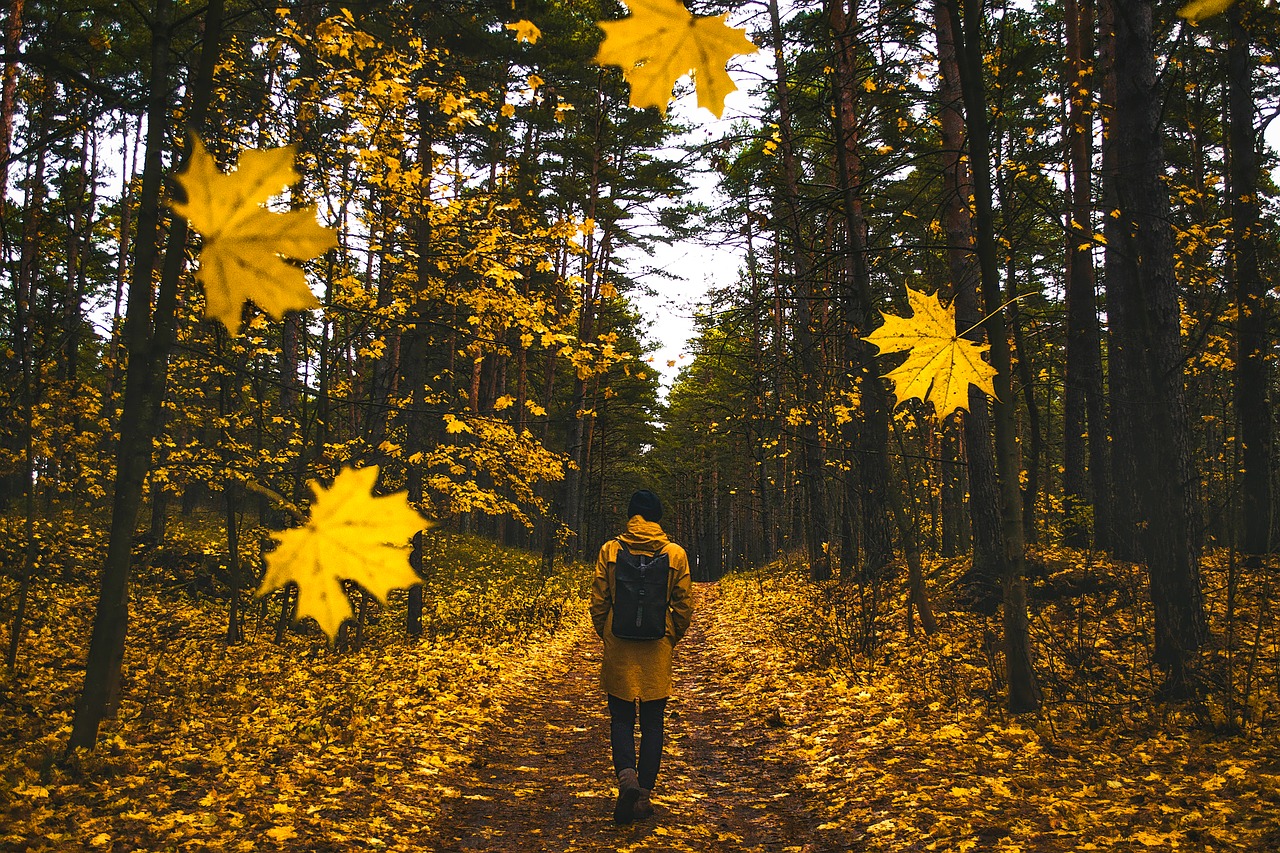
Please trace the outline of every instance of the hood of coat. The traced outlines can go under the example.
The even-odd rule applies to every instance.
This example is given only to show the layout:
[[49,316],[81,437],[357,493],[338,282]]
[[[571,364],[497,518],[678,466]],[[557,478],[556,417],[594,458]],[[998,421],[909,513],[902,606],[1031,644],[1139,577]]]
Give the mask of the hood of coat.
[[669,540],[659,523],[649,521],[639,514],[629,518],[626,531],[618,537],[630,550],[648,553],[656,553],[668,544]]

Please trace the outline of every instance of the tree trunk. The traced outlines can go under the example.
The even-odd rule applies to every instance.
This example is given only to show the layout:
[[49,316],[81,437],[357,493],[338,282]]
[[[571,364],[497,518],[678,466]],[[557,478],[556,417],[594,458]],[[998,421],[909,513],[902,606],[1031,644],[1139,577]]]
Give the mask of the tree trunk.
[[0,187],[7,193],[14,115],[19,63],[18,59],[24,18],[25,0],[10,0],[8,19],[5,26],[5,58],[2,83],[0,81]]
[[1162,98],[1157,87],[1150,0],[1114,0],[1115,73],[1117,85],[1114,124],[1117,199],[1126,238],[1118,248],[1131,268],[1120,294],[1123,321],[1116,333],[1125,340],[1123,368],[1131,379],[1129,389],[1142,391],[1119,402],[1128,410],[1127,425],[1141,425],[1142,436],[1133,440],[1137,470],[1137,496],[1155,620],[1155,660],[1166,674],[1166,689],[1175,695],[1186,688],[1187,669],[1204,639],[1206,628],[1199,573],[1196,498],[1197,477],[1191,463],[1190,438],[1185,398],[1181,328],[1168,190],[1164,182],[1163,144],[1159,126]]
[[1066,247],[1067,273],[1066,291],[1067,315],[1064,414],[1063,532],[1066,545],[1082,549],[1090,544],[1090,525],[1086,508],[1092,509],[1094,531],[1105,531],[1107,502],[1105,440],[1107,426],[1103,420],[1100,339],[1093,255],[1092,188],[1093,138],[1093,112],[1091,108],[1094,54],[1094,0],[1066,0],[1066,37],[1068,58],[1066,140],[1068,166]]
[[1124,245],[1130,237],[1120,218],[1118,182],[1118,147],[1116,129],[1116,45],[1114,33],[1114,6],[1111,0],[1099,0],[1099,66],[1103,73],[1102,114],[1104,132],[1102,156],[1103,232],[1106,243],[1104,258],[1104,282],[1108,328],[1107,383],[1110,401],[1109,430],[1112,441],[1110,453],[1111,495],[1095,496],[1097,502],[1109,504],[1112,522],[1110,550],[1115,557],[1128,561],[1140,561],[1136,455],[1137,427],[1129,421],[1132,411],[1122,403],[1139,393],[1136,378],[1127,373],[1126,347],[1130,345],[1118,331],[1126,326],[1124,292],[1132,286],[1126,281],[1137,273],[1128,259]]
[[[152,442],[159,422],[168,354],[174,336],[178,275],[186,241],[185,219],[176,218],[172,224],[166,262],[153,316],[151,303],[152,277],[158,253],[160,195],[170,93],[169,86],[171,29],[169,0],[154,0],[147,143],[138,223],[138,250],[130,284],[124,336],[128,361],[108,551],[103,567],[83,690],[76,708],[68,749],[93,748],[101,722],[117,699],[128,621],[128,584],[131,565],[131,547],[152,452]],[[212,0],[205,13],[204,42],[188,115],[191,129],[200,127],[208,103],[221,35],[222,0]]]
[[[833,78],[836,105],[833,120],[837,164],[842,192],[846,235],[846,273],[849,285],[841,300],[847,327],[846,344],[860,393],[861,420],[853,419],[845,425],[844,438],[854,440],[860,478],[846,478],[846,502],[862,504],[863,576],[869,580],[882,577],[893,555],[889,532],[887,491],[898,486],[891,484],[886,453],[892,402],[876,362],[876,349],[862,339],[881,324],[867,262],[867,226],[862,204],[862,173],[858,131],[857,74],[856,64],[858,0],[828,0],[827,14],[835,42],[836,66]],[[848,487],[856,482],[861,493],[853,493]]]
[[1013,413],[1012,366],[1008,333],[1001,308],[1002,294],[996,262],[996,245],[993,223],[988,111],[984,84],[981,36],[981,0],[947,0],[964,103],[974,187],[975,222],[981,285],[988,315],[985,321],[992,365],[996,369],[994,413],[997,476],[1001,497],[1000,508],[1005,547],[1001,577],[1005,653],[1009,685],[1008,708],[1015,713],[1037,711],[1042,697],[1034,670],[1028,623],[1024,568],[1025,562],[1019,469]]
[[964,467],[961,461],[964,453],[963,440],[963,426],[959,418],[948,418],[942,426],[941,499],[940,517],[941,527],[941,556],[947,558],[959,556],[967,551],[969,540],[964,500],[965,488]]
[[[432,430],[427,426],[427,365],[429,338],[427,330],[430,308],[423,298],[418,298],[410,309],[409,316],[414,321],[401,333],[398,384],[401,398],[408,400],[407,411],[401,410],[406,434],[405,441],[411,453],[426,451]],[[434,113],[431,102],[422,98],[417,102],[418,146],[417,155],[421,176],[414,236],[417,260],[416,279],[418,294],[426,294],[431,286],[433,249],[430,215],[430,189],[433,170]],[[409,636],[418,637],[422,632],[423,606],[423,586],[417,583],[410,590],[406,615],[406,630]],[[424,475],[422,462],[408,463],[408,497],[411,505],[420,510],[424,508]],[[419,576],[425,578],[426,571],[424,534],[420,531],[413,536],[410,563]]]
[[1273,548],[1272,456],[1273,452],[1269,372],[1267,363],[1269,314],[1267,299],[1268,284],[1260,275],[1257,252],[1259,223],[1257,138],[1254,125],[1253,62],[1249,54],[1250,34],[1247,25],[1248,7],[1238,3],[1228,10],[1227,84],[1229,125],[1231,249],[1238,320],[1237,355],[1235,363],[1235,401],[1241,451],[1241,519],[1239,547],[1243,553],[1255,555],[1270,553]]
[[[976,242],[970,210],[973,187],[962,155],[965,144],[963,97],[952,21],[944,0],[935,0],[935,23],[939,48],[940,84],[940,119],[944,157],[944,174],[948,189],[945,226],[958,329],[972,329],[966,336],[980,342],[986,331],[979,323],[983,315],[978,297],[979,269],[973,247]],[[963,416],[963,439],[968,473],[973,553],[972,565],[963,582],[968,599],[982,612],[994,612],[1001,598],[1002,555],[1005,549],[1000,517],[1000,500],[996,477],[996,465],[991,442],[992,429],[988,399],[983,392],[970,387],[968,411]]]
[[224,484],[225,517],[228,552],[228,565],[230,596],[228,623],[225,639],[228,644],[237,644],[244,640],[240,595],[242,582],[239,549],[238,508],[237,491],[239,484],[228,476]]
[[1043,456],[1043,437],[1045,429],[1041,424],[1040,409],[1035,396],[1035,378],[1032,373],[1032,355],[1027,349],[1018,302],[1014,300],[1014,271],[1011,263],[1006,265],[1006,281],[1007,287],[1005,297],[1016,358],[1014,360],[1026,412],[1028,440],[1025,462],[1021,467],[1025,477],[1025,486],[1022,490],[1022,521],[1024,541],[1033,545],[1038,542],[1035,507],[1041,487],[1040,476],[1040,463]]
[[802,219],[799,210],[799,190],[791,123],[788,75],[777,0],[770,0],[769,5],[779,112],[779,131],[783,168],[781,192],[787,225],[792,241],[795,287],[794,339],[802,373],[800,384],[805,413],[798,431],[802,447],[800,475],[804,491],[804,529],[811,575],[814,580],[828,580],[832,575],[829,549],[826,542],[828,525],[823,487],[822,452],[816,418],[819,398],[818,372],[812,323],[813,278],[808,252],[803,243]]

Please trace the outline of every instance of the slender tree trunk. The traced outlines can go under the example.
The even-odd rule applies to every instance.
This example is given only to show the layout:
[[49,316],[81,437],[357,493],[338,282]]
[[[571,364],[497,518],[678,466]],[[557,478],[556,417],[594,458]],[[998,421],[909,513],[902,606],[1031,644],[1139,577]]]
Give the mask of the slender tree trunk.
[[1196,488],[1198,479],[1191,464],[1190,438],[1185,397],[1181,329],[1168,191],[1163,181],[1164,163],[1159,110],[1163,100],[1157,87],[1150,0],[1114,0],[1116,101],[1115,106],[1116,188],[1121,220],[1128,233],[1120,248],[1132,269],[1120,294],[1123,322],[1116,331],[1125,340],[1123,368],[1132,379],[1129,389],[1137,393],[1120,403],[1129,410],[1128,424],[1142,426],[1142,439],[1133,441],[1137,466],[1137,495],[1155,619],[1155,658],[1166,674],[1166,689],[1175,695],[1185,689],[1190,660],[1205,638],[1206,626],[1199,575]]
[[1066,544],[1079,549],[1090,545],[1090,525],[1084,509],[1092,508],[1094,539],[1100,544],[1109,541],[1109,495],[1099,327],[1093,253],[1094,237],[1092,191],[1093,144],[1094,16],[1093,0],[1067,0],[1066,12],[1068,64],[1067,95],[1068,222],[1066,232],[1067,286],[1067,320],[1064,407],[1064,535]]
[[[973,187],[962,155],[965,144],[964,103],[952,21],[944,0],[935,0],[935,23],[939,48],[940,82],[940,118],[944,156],[944,174],[948,190],[945,226],[958,329],[972,329],[966,336],[981,342],[987,331],[979,323],[983,316],[978,293],[980,274],[974,248],[976,241],[971,214]],[[991,436],[993,432],[988,397],[976,388],[969,388],[969,410],[962,415],[963,439],[968,473],[973,551],[972,565],[963,582],[968,597],[979,610],[993,613],[1001,598],[1002,556],[1005,550],[1000,513],[1000,501]]]
[[[429,337],[426,329],[431,307],[420,297],[411,307],[410,316],[414,321],[400,336],[399,386],[401,398],[408,401],[408,411],[399,413],[404,419],[407,446],[414,452],[425,451],[432,432],[427,423],[427,365]],[[417,155],[421,176],[414,236],[417,259],[416,280],[418,294],[430,292],[433,274],[439,273],[434,267],[430,216],[431,182],[434,166],[433,142],[435,116],[431,102],[421,98],[417,103],[418,145]],[[410,637],[420,636],[423,629],[423,586],[416,583],[410,590],[406,618],[406,631]],[[409,500],[414,507],[422,509],[425,496],[425,478],[422,463],[409,463],[407,472]],[[424,534],[420,531],[413,536],[410,563],[421,579],[426,577]]]
[[297,585],[289,581],[281,591],[281,609],[275,626],[274,641],[279,646],[283,641],[285,633],[291,621],[297,605]]
[[140,118],[134,128],[132,150],[128,144],[128,121],[125,117],[122,138],[128,167],[122,179],[120,227],[111,332],[106,351],[109,358],[102,397],[103,415],[114,422],[114,403],[116,396],[116,388],[122,369],[122,309],[126,282],[128,278],[133,213],[135,206],[132,201],[132,186],[137,174],[137,164],[138,152],[141,147],[141,134],[143,122]]
[[1103,74],[1102,115],[1104,132],[1102,156],[1103,232],[1106,243],[1104,258],[1104,282],[1108,327],[1107,350],[1107,381],[1110,403],[1109,413],[1111,492],[1109,496],[1095,496],[1095,501],[1109,503],[1113,522],[1110,546],[1114,556],[1125,561],[1140,561],[1136,452],[1139,429],[1132,421],[1131,407],[1125,404],[1141,393],[1137,378],[1128,373],[1126,348],[1131,345],[1118,330],[1127,327],[1125,291],[1133,286],[1128,281],[1136,275],[1136,268],[1125,246],[1130,237],[1127,226],[1120,220],[1119,167],[1116,108],[1117,100],[1115,14],[1113,0],[1099,0],[1099,66]]
[[[23,438],[25,468],[22,472],[24,504],[24,531],[26,539],[18,598],[12,622],[6,662],[10,675],[15,671],[31,586],[34,578],[38,547],[35,531],[36,515],[36,487],[35,423],[36,391],[33,348],[35,333],[32,315],[34,284],[35,245],[38,228],[40,201],[44,192],[44,169],[45,153],[41,149],[25,199],[24,234],[15,293],[13,339],[19,358],[21,373],[20,405],[26,410]],[[7,146],[1,153],[7,156]]]
[[941,499],[941,556],[948,558],[960,556],[968,550],[969,539],[964,499],[966,486],[962,461],[964,455],[963,436],[963,425],[958,418],[948,418],[942,426]]
[[1025,576],[1025,560],[1019,471],[1013,413],[1012,364],[1008,333],[1001,308],[1002,294],[996,262],[996,246],[992,213],[992,191],[987,103],[982,73],[983,57],[981,42],[982,9],[980,0],[948,0],[963,95],[974,186],[975,221],[981,285],[988,315],[986,324],[992,366],[996,369],[994,415],[997,472],[1001,498],[1001,516],[1005,547],[1002,569],[1002,607],[1007,672],[1009,680],[1008,707],[1014,713],[1038,710],[1042,698],[1034,670],[1028,623]]
[[243,641],[244,633],[242,621],[240,589],[242,582],[239,552],[238,505],[238,483],[229,477],[224,484],[224,501],[226,530],[227,534],[230,599],[226,642],[234,645]]
[[1041,421],[1040,407],[1035,394],[1035,378],[1032,373],[1032,354],[1028,351],[1022,329],[1021,313],[1014,297],[1014,270],[1011,263],[1006,266],[1006,295],[1009,326],[1013,337],[1015,370],[1018,376],[1025,410],[1028,439],[1025,460],[1020,464],[1025,477],[1025,487],[1021,488],[1022,521],[1024,541],[1033,545],[1038,542],[1035,507],[1041,487],[1040,472],[1040,463],[1043,456],[1044,430]]
[[1249,51],[1248,6],[1238,3],[1228,10],[1227,84],[1229,129],[1231,245],[1238,319],[1237,356],[1235,362],[1235,402],[1241,450],[1241,522],[1239,544],[1241,552],[1255,556],[1273,551],[1274,501],[1272,490],[1273,441],[1269,368],[1267,363],[1269,314],[1267,298],[1268,283],[1262,279],[1258,265],[1259,223],[1257,135],[1254,127],[1253,64]]
[[823,487],[822,454],[817,421],[819,369],[813,330],[812,307],[814,283],[809,254],[803,243],[804,235],[800,210],[796,158],[792,135],[788,74],[777,0],[770,0],[769,6],[779,107],[779,128],[783,168],[781,192],[786,219],[792,242],[795,283],[794,337],[796,353],[801,365],[800,388],[805,411],[804,420],[798,430],[802,448],[800,473],[804,491],[804,529],[811,575],[816,580],[828,580],[832,573],[827,537],[828,525]]
[[[131,546],[139,512],[143,488],[151,461],[152,443],[159,421],[169,349],[173,341],[177,299],[177,280],[186,241],[185,219],[176,218],[172,224],[166,262],[153,314],[151,304],[152,278],[158,253],[160,196],[170,92],[171,1],[156,0],[153,14],[147,142],[139,216],[138,251],[130,284],[124,338],[129,357],[117,460],[117,473],[107,557],[104,562],[82,694],[77,704],[68,748],[94,748],[100,723],[117,701],[128,621],[128,584],[131,565]],[[221,35],[222,0],[213,0],[206,9],[204,41],[189,114],[189,127],[200,127],[209,99]]]
[[[894,488],[889,491],[889,501],[899,535],[908,569],[908,598],[906,616],[906,626],[908,634],[914,633],[913,609],[918,613],[924,633],[931,635],[937,631],[936,620],[928,596],[923,572],[919,531],[919,510],[914,494],[914,486],[911,486],[911,493],[904,497],[902,489]],[[900,453],[903,459],[907,479],[910,484],[911,473],[907,464],[904,442],[895,422],[894,428]],[[881,451],[887,468],[889,463],[887,446]],[[905,503],[908,498],[911,502],[911,512]]]
[[[888,490],[898,487],[891,483],[886,451],[889,441],[889,422],[892,402],[876,362],[876,349],[862,339],[881,324],[867,262],[867,225],[862,206],[862,175],[858,125],[857,36],[858,0],[827,0],[827,12],[835,43],[836,66],[833,78],[836,105],[833,120],[837,164],[842,192],[847,245],[846,272],[850,286],[842,299],[848,337],[846,343],[857,378],[862,419],[849,420],[844,432],[845,440],[853,439],[860,478],[846,478],[846,504],[862,504],[863,575],[869,580],[881,577],[893,556],[888,517]],[[859,481],[860,493],[855,493],[847,487]]]

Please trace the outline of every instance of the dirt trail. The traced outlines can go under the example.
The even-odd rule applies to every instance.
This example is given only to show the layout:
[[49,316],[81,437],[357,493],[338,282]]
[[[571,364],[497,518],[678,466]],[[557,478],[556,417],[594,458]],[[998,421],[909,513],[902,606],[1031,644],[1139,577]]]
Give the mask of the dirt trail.
[[822,853],[852,848],[839,834],[816,828],[821,819],[806,806],[804,789],[796,781],[805,767],[788,742],[784,728],[743,709],[739,698],[751,685],[735,682],[702,629],[709,608],[716,607],[717,587],[697,584],[694,601],[700,612],[676,654],[675,695],[668,706],[667,745],[654,800],[657,815],[648,821],[621,827],[612,824],[613,776],[609,757],[607,711],[597,680],[600,663],[600,644],[587,624],[547,670],[553,675],[541,683],[513,685],[495,727],[478,746],[471,761],[439,779],[444,794],[436,832],[420,840],[421,849],[440,851],[690,851],[777,851],[781,853]]

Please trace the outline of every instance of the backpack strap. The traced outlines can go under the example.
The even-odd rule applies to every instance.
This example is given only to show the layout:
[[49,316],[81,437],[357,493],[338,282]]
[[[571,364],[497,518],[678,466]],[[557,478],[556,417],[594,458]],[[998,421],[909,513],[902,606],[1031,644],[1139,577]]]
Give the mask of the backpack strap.
[[[619,536],[613,538],[611,541],[617,542],[620,549],[624,550],[629,554],[636,554],[637,552],[633,552]],[[655,559],[664,552],[671,543],[669,541],[656,551],[649,555],[649,559]],[[643,555],[643,552],[638,552],[639,553]]]

